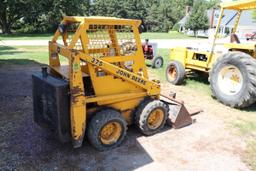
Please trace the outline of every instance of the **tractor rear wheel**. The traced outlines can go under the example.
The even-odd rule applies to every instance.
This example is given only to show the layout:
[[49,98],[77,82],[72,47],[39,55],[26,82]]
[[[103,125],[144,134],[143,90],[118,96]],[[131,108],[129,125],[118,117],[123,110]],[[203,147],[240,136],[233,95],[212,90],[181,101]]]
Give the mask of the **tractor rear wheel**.
[[178,85],[182,84],[184,80],[185,76],[185,69],[184,67],[180,62],[176,61],[171,61],[168,65],[166,69],[166,77],[167,81],[171,83],[171,84]]
[[92,146],[96,148],[97,150],[102,151],[111,149],[116,147],[120,145],[124,139],[124,138],[126,134],[127,124],[124,118],[121,113],[113,109],[109,108],[101,110],[94,115],[89,123],[88,127],[87,136],[88,134],[88,139]]
[[217,98],[221,102],[226,105],[237,108],[243,108],[249,106],[255,102],[256,100],[256,60],[249,55],[245,53],[241,52],[230,52],[217,59],[213,66],[209,76],[210,84],[213,96]]
[[164,126],[166,122],[168,115],[168,107],[166,104],[159,100],[154,100],[150,98],[147,98],[140,104],[135,112],[135,124],[138,129],[142,134],[147,135],[152,135],[160,131]]
[[157,69],[162,67],[164,62],[163,58],[160,56],[156,57],[152,60],[152,66],[153,68],[157,68]]

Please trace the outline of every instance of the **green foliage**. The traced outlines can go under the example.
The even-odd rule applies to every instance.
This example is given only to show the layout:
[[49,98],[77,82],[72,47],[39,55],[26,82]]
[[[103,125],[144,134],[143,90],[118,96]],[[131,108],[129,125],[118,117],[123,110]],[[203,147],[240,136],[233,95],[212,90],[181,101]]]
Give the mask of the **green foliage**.
[[254,10],[252,14],[254,16],[252,16],[255,21],[256,19],[256,10]]
[[209,0],[206,5],[207,9],[215,8],[219,7],[218,6],[221,2],[221,0]]
[[85,10],[86,10],[88,5],[88,1],[82,0],[71,0],[73,1],[65,0],[47,0],[43,1],[31,1],[31,8],[28,12],[24,13],[24,15],[23,20],[19,23],[18,28],[19,26],[21,32],[43,32],[54,31],[61,19],[63,15],[83,15]]
[[146,24],[150,27],[146,27],[149,29],[147,30],[156,31],[160,31],[167,32],[171,29],[172,25],[173,27],[174,19],[172,15],[173,8],[172,7],[172,2],[167,0],[159,0],[161,1],[157,2],[150,7],[152,8],[149,8],[148,15],[146,18]]
[[180,24],[176,23],[173,27],[172,30],[175,31],[179,31],[180,27]]
[[[4,33],[10,33],[11,29],[22,33],[37,33],[54,32],[63,15],[77,15],[88,16],[86,15],[105,16],[138,19],[142,20],[145,27],[146,31],[156,32],[168,32],[185,14],[185,7],[193,5],[194,0],[95,0],[90,4],[90,0],[43,0],[45,1],[37,0],[0,0],[0,26]],[[202,0],[202,3],[207,4],[205,8],[216,5],[217,0],[204,1]]]
[[160,1],[154,0],[117,0],[95,0],[91,7],[92,15],[109,16],[127,18],[137,19],[141,19],[147,31],[153,31],[168,32],[173,26],[176,22],[182,18],[185,12],[185,6],[193,3],[193,0],[158,0]]
[[146,22],[147,30],[154,31],[168,32],[173,26],[175,22],[176,24],[185,14],[185,6],[190,5],[194,2],[190,0],[158,0],[160,1],[155,1],[150,8],[147,8],[147,13]]
[[0,25],[4,33],[10,33],[11,29],[14,29],[21,32],[44,32],[53,31],[56,27],[63,15],[84,15],[88,14],[89,0],[71,0],[73,1],[65,0],[46,0],[42,1],[38,0],[0,0]]
[[189,29],[193,30],[196,35],[196,31],[201,30],[207,30],[205,29],[209,28],[209,24],[208,17],[206,11],[206,5],[204,1],[202,0],[196,0],[194,4],[190,15],[189,16],[188,20],[185,25],[186,28]]
[[6,34],[11,33],[11,29],[14,23],[18,21],[22,16],[22,13],[26,10],[28,10],[28,5],[27,7],[28,2],[27,1],[19,0],[0,0],[0,26],[2,30],[3,33]]

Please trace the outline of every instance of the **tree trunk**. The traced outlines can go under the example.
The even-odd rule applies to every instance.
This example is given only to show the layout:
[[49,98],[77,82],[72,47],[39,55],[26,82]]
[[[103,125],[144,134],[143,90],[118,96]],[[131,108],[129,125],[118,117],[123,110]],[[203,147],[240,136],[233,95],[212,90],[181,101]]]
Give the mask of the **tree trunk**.
[[11,26],[10,28],[11,24],[9,22],[8,24],[7,17],[6,6],[5,6],[0,10],[2,10],[0,14],[0,23],[3,35],[4,34],[10,34],[11,32]]
[[5,34],[11,34],[11,30],[10,23],[4,22],[3,21],[2,28],[2,33]]

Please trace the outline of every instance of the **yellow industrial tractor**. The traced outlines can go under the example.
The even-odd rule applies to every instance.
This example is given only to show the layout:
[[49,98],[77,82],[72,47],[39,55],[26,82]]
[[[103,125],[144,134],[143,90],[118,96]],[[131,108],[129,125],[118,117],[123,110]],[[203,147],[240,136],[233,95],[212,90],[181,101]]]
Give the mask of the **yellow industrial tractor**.
[[[211,48],[203,51],[199,48],[183,47],[178,47],[171,49],[170,56],[171,61],[166,70],[166,77],[169,82],[176,85],[181,84],[185,76],[186,70],[202,71],[209,73],[209,80],[213,96],[226,105],[237,108],[241,108],[246,107],[255,103],[256,99],[256,43],[252,41],[251,42],[241,43],[236,34],[237,29],[242,11],[254,9],[256,8],[256,0],[245,0],[221,4],[221,9],[216,30]],[[236,11],[234,26],[231,35],[230,43],[224,43],[224,47],[221,45],[224,50],[216,50],[216,41],[224,14],[224,10],[231,10]]]
[[174,95],[168,96],[164,96],[160,95],[160,86],[159,81],[148,79],[147,69],[145,64],[139,32],[139,27],[142,21],[136,20],[101,17],[77,17],[65,16],[58,28],[53,38],[49,43],[49,67],[42,68],[42,72],[32,74],[33,88],[34,120],[40,125],[49,128],[54,131],[62,142],[72,141],[74,147],[80,147],[84,139],[85,135],[91,144],[98,150],[104,150],[116,147],[122,142],[126,134],[127,126],[133,124],[137,127],[140,132],[146,135],[152,135],[162,129],[166,122],[171,123],[173,127],[179,128],[192,123],[190,115],[182,103],[174,99]]

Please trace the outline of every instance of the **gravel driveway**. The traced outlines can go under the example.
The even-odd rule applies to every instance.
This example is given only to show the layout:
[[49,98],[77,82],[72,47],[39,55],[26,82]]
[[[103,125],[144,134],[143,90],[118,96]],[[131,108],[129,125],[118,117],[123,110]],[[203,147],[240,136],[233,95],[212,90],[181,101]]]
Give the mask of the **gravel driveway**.
[[[189,170],[204,171],[208,170],[217,171],[245,171],[250,169],[242,162],[240,158],[245,148],[245,143],[230,130],[223,119],[219,116],[219,112],[229,112],[230,108],[224,106],[212,100],[210,97],[201,95],[196,90],[192,90],[185,87],[170,87],[178,93],[178,97],[184,99],[188,107],[202,108],[206,111],[196,116],[197,122],[190,126],[177,130],[167,127],[160,133],[153,136],[147,137],[141,135],[132,127],[129,128],[127,137],[124,142],[120,147],[110,151],[102,152],[95,151],[86,141],[81,149],[73,149],[70,144],[61,144],[48,132],[40,128],[33,122],[32,113],[31,80],[31,73],[40,69],[39,63],[34,65],[8,66],[0,66],[0,132],[0,170],[105,170],[174,170]],[[163,84],[165,94],[171,85]]]

